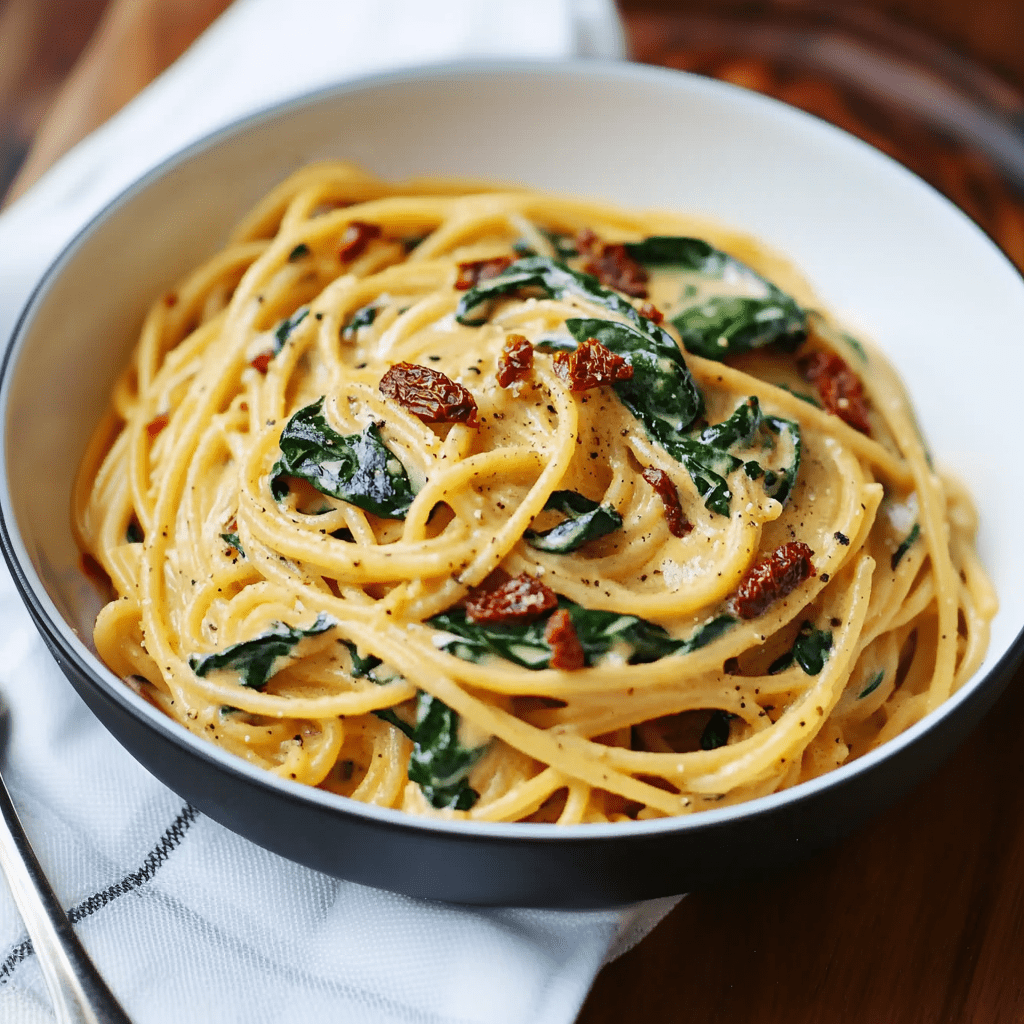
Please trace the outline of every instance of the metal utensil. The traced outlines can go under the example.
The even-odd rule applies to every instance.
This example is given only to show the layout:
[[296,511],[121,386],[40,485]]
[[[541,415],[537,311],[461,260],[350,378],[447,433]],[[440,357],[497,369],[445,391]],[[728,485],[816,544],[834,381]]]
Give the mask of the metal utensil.
[[[50,886],[32,849],[3,779],[0,774],[0,866],[30,937],[52,1000],[58,1024],[130,1024],[129,1019],[109,989],[77,938],[69,921]],[[0,766],[5,759],[9,736],[9,708],[0,696]]]

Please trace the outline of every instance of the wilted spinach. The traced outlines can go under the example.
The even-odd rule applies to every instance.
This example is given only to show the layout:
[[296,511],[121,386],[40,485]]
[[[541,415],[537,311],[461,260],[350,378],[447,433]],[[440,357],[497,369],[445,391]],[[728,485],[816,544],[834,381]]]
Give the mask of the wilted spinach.
[[417,699],[415,725],[409,725],[390,709],[377,710],[376,715],[401,730],[415,744],[408,765],[408,778],[420,786],[425,796],[434,807],[468,811],[480,795],[469,786],[467,779],[471,770],[486,749],[486,745],[472,748],[463,746],[458,737],[460,719],[457,713],[440,700],[421,690]]
[[364,657],[359,655],[356,644],[350,641],[340,641],[349,651],[351,662],[350,674],[354,678],[360,678],[366,676],[375,668],[382,664],[381,659],[373,655],[368,655]]
[[347,341],[352,339],[359,328],[373,324],[380,309],[372,303],[356,310],[342,328],[340,334],[341,338]]
[[[751,479],[763,478],[764,493],[782,503],[786,501],[794,485],[799,468],[802,446],[799,426],[795,422],[764,414],[756,397],[751,396],[724,421],[707,427],[697,436],[673,432],[657,415],[656,402],[632,410],[644,425],[649,435],[685,467],[706,506],[714,513],[729,516],[731,492],[726,477],[741,466]],[[756,460],[743,461],[730,449],[774,448],[782,436],[788,437],[792,450],[791,462],[777,470],[767,470]]]
[[703,398],[697,388],[674,339],[659,328],[657,336],[636,326],[608,320],[572,318],[566,321],[566,327],[578,344],[594,338],[614,353],[627,359],[633,367],[633,377],[612,385],[623,404],[640,420],[649,436],[675,455],[670,446],[703,412]]
[[891,569],[895,571],[899,563],[908,550],[918,539],[921,532],[919,523],[915,523],[907,536],[904,540],[898,547],[892,556],[891,561]]
[[245,553],[240,542],[239,537],[237,533],[221,533],[220,536],[228,545],[236,550],[241,557],[245,558]]
[[309,313],[309,305],[298,308],[290,317],[281,320],[274,331],[275,344],[274,349],[275,354],[279,352],[292,333]]
[[801,625],[797,636],[791,650],[777,659],[769,668],[769,674],[776,674],[786,670],[795,662],[808,675],[816,675],[820,673],[831,652],[832,646],[832,633],[828,631],[816,630],[812,622],[804,620]]
[[884,670],[879,670],[868,685],[858,694],[857,700],[865,698],[876,690],[883,681],[885,674]]
[[281,458],[272,469],[271,488],[278,500],[287,493],[287,484],[283,477],[292,476],[304,479],[320,492],[350,503],[384,518],[403,519],[407,513],[414,496],[405,468],[384,443],[375,424],[368,424],[361,434],[341,436],[328,425],[323,414],[324,398],[296,412],[287,423],[280,438]]
[[[568,611],[576,634],[584,651],[586,666],[592,664],[620,644],[627,662],[631,664],[652,662],[669,655],[688,653],[715,640],[736,621],[732,616],[722,615],[702,625],[687,640],[674,639],[661,627],[634,616],[601,610],[588,610],[561,596],[558,607]],[[530,669],[537,670],[547,668],[552,652],[544,637],[546,618],[517,624],[475,623],[467,621],[464,609],[453,608],[428,620],[428,625],[450,636],[435,639],[440,648],[455,656],[469,661],[478,662],[489,655],[495,655]]]
[[712,713],[700,737],[700,746],[702,750],[712,750],[727,744],[730,732],[730,721],[736,716],[716,708]]
[[290,659],[296,646],[304,639],[325,633],[336,625],[336,621],[322,612],[308,629],[290,627],[282,623],[275,623],[271,630],[252,639],[241,642],[205,656],[190,656],[189,665],[198,676],[207,676],[211,671],[228,670],[238,672],[240,684],[253,689],[262,689],[271,677],[284,666],[279,663],[280,659]]
[[622,518],[612,506],[599,504],[574,491],[562,490],[552,492],[544,506],[545,510],[562,512],[567,518],[551,529],[541,532],[526,530],[523,538],[536,549],[554,553],[568,553],[590,541],[622,528]]
[[678,331],[687,350],[707,358],[718,360],[775,342],[796,346],[807,337],[807,314],[794,299],[745,264],[701,239],[675,236],[655,236],[638,243],[626,243],[627,254],[643,265],[680,268],[716,280],[728,279],[731,288],[740,288],[749,293],[711,296],[698,301],[675,316],[671,321]]

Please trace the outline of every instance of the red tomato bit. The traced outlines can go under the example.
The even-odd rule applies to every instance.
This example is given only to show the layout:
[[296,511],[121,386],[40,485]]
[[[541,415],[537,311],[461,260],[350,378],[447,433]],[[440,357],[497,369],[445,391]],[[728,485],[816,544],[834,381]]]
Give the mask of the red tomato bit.
[[648,275],[642,266],[630,257],[622,244],[605,244],[591,229],[583,229],[576,235],[576,245],[581,256],[585,257],[583,270],[596,277],[603,284],[633,297],[646,298]]
[[544,638],[553,651],[548,666],[560,670],[573,671],[585,667],[585,653],[576,633],[570,614],[564,609],[558,609],[549,619],[545,628]]
[[760,616],[776,600],[786,597],[801,583],[816,574],[812,561],[813,552],[804,542],[789,542],[779,548],[770,556],[750,569],[744,577],[730,602],[733,612],[743,619],[750,619]]
[[670,533],[676,537],[682,538],[689,534],[693,528],[683,512],[676,487],[667,473],[660,469],[649,467],[644,469],[642,473],[643,479],[649,483],[663,501],[666,519]]
[[554,358],[554,367],[557,374],[570,385],[570,389],[575,392],[587,390],[603,385],[631,379],[633,375],[633,366],[623,358],[613,353],[596,339],[591,338],[580,344],[575,350],[558,352]]
[[269,350],[260,353],[250,361],[250,365],[264,375],[268,372],[269,365],[274,356],[274,352]]
[[455,288],[459,290],[468,290],[481,282],[497,277],[514,262],[512,258],[503,256],[473,261],[459,262],[458,267],[458,273],[455,283]]
[[470,426],[477,426],[477,405],[471,393],[463,386],[450,380],[445,374],[428,367],[403,362],[391,366],[379,382],[379,390],[385,397],[393,400],[426,422],[463,422]]
[[344,262],[352,261],[362,254],[371,240],[380,237],[382,228],[378,225],[362,221],[355,220],[350,222],[341,238],[338,254],[340,260]]
[[855,429],[870,436],[870,429],[862,383],[839,356],[833,353],[818,351],[799,360],[798,364],[806,380],[816,385],[820,397],[825,407]]
[[533,346],[522,334],[509,334],[506,338],[503,353],[498,362],[497,381],[502,388],[507,388],[514,382],[525,378],[529,373],[533,364]]
[[664,319],[664,314],[652,303],[648,301],[643,301],[637,308],[639,313],[646,318],[651,320],[656,324],[660,324]]
[[524,572],[493,589],[478,589],[472,592],[465,602],[466,619],[472,623],[517,623],[533,620],[557,607],[557,595],[538,579]]
[[155,438],[169,423],[169,415],[161,413],[154,417],[145,427],[150,438]]

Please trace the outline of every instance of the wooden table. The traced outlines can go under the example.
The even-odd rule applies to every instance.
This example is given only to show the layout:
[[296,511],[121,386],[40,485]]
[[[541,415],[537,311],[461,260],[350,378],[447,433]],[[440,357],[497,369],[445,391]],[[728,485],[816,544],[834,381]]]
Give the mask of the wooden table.
[[[581,1015],[581,1024],[633,1021],[768,1024],[935,1022],[1005,1024],[1024,1020],[1024,677],[1019,675],[967,743],[930,782],[837,849],[787,873],[739,880],[727,889],[690,895],[642,944],[601,972]],[[62,20],[65,47],[90,43],[65,81],[68,61],[52,60],[50,77],[36,75],[35,93],[21,80],[22,111],[63,81],[63,88],[35,133],[36,144],[14,189],[20,192],[69,146],[102,121],[170,62],[225,7],[227,0],[96,0],[65,7],[56,0],[0,0],[0,58],[34,47],[37,54],[54,56],[45,18]],[[663,5],[655,12],[627,3],[627,26],[635,57],[709,73],[779,94],[891,149],[947,190],[1024,266],[1024,219],[1016,202],[1001,193],[991,171],[933,139],[896,143],[880,129],[878,120],[826,84],[807,82],[693,43],[683,23],[694,4]],[[0,111],[10,117],[20,80],[4,75],[0,59]]]

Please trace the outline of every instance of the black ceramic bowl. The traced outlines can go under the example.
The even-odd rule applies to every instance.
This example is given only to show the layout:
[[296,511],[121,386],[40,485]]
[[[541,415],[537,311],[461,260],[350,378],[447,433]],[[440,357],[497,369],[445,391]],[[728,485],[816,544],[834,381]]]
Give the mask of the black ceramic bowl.
[[[794,110],[733,87],[663,70],[591,63],[571,65],[478,65],[409,72],[343,86],[257,115],[178,154],[115,200],[72,241],[40,282],[7,349],[0,393],[0,507],[4,553],[34,620],[64,672],[102,722],[147,769],[204,812],[264,847],[337,876],[419,896],[481,904],[589,907],[678,892],[766,871],[834,841],[906,792],[941,762],[994,701],[1022,652],[1024,536],[1016,524],[1024,487],[994,437],[1015,435],[1016,382],[1024,378],[1024,284],[1005,258],[967,218],[900,166],[843,133]],[[261,195],[298,165],[327,156],[347,157],[388,178],[433,174],[486,177],[639,205],[694,211],[750,232],[794,259],[830,307],[844,314],[889,352],[908,384],[937,457],[969,482],[982,510],[980,549],[1003,601],[984,669],[941,708],[887,746],[820,779],[773,796],[683,819],[569,827],[427,821],[353,802],[265,774],[189,734],[135,695],[99,661],[89,640],[98,601],[83,577],[69,527],[70,492],[77,465],[150,301],[222,244],[231,225]]]

